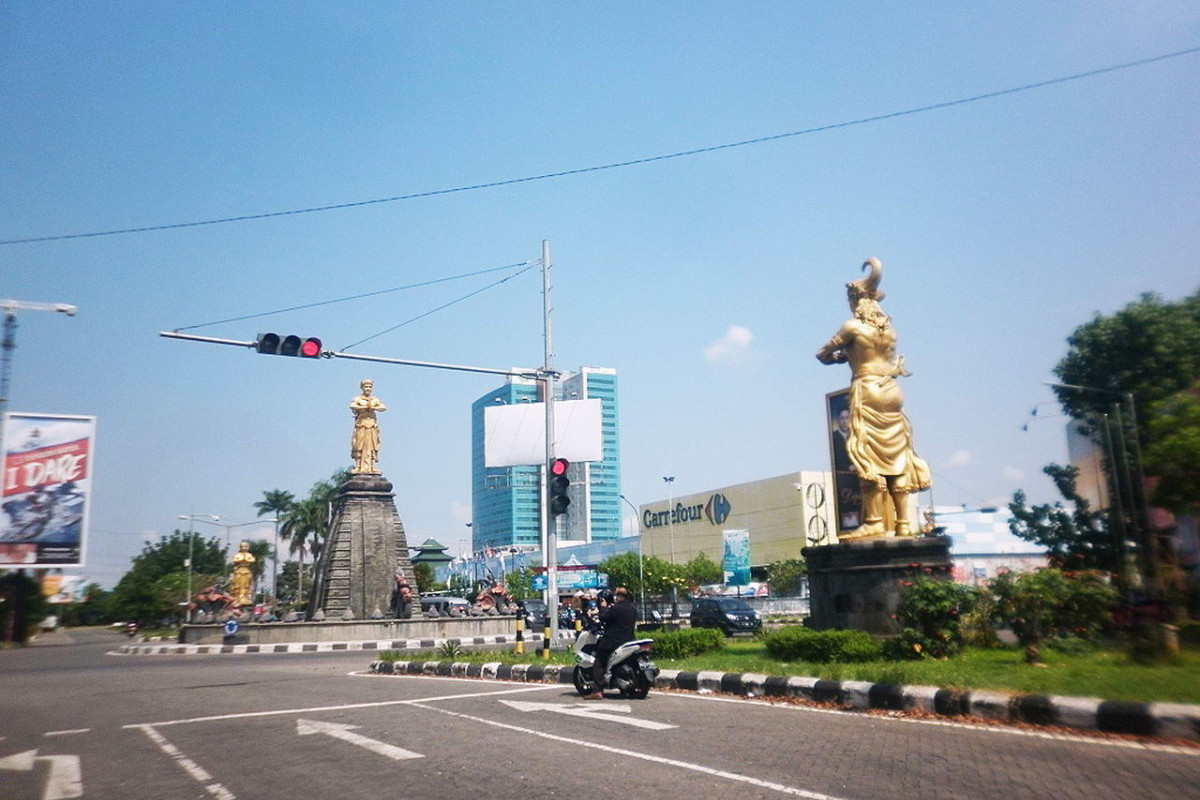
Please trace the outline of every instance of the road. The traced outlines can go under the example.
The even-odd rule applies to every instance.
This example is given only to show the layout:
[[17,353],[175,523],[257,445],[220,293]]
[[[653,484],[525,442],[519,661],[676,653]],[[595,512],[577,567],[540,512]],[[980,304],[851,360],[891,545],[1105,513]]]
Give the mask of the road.
[[10,800],[61,800],[68,798],[366,799],[559,798],[830,798],[837,800],[961,798],[996,800],[1024,798],[1200,798],[1200,748],[1170,747],[1148,742],[1051,735],[1015,729],[871,715],[680,692],[654,692],[644,701],[582,702],[569,686],[365,674],[369,653],[180,656],[123,656],[110,654],[121,642],[120,634],[83,630],[59,638],[63,644],[0,652],[0,797]]

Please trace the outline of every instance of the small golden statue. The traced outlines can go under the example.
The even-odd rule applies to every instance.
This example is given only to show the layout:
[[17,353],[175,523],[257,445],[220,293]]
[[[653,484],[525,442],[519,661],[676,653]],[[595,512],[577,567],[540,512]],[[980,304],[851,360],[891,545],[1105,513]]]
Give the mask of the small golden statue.
[[[885,295],[878,289],[882,272],[881,262],[871,257],[863,265],[870,275],[847,285],[848,298],[853,317],[844,323],[835,336],[815,354],[822,364],[849,363],[852,373],[849,401],[850,421],[846,452],[861,483],[863,499],[862,524],[855,530],[838,538],[849,539],[912,535],[912,526],[907,514],[907,495],[929,488],[931,484],[929,467],[913,450],[911,426],[903,410],[903,396],[896,377],[909,375],[904,366],[904,358],[895,354],[896,336],[890,318],[878,304]],[[890,507],[885,501],[885,495],[890,496]]]
[[380,445],[380,435],[376,413],[388,410],[385,405],[376,397],[372,396],[373,381],[369,379],[361,381],[361,394],[352,400],[349,407],[355,419],[351,440],[351,456],[355,466],[350,470],[354,474],[380,474],[376,466]]
[[240,544],[239,551],[233,556],[232,561],[234,565],[231,590],[234,608],[253,605],[253,575],[251,566],[256,560],[255,556],[250,552],[250,541],[243,540]]

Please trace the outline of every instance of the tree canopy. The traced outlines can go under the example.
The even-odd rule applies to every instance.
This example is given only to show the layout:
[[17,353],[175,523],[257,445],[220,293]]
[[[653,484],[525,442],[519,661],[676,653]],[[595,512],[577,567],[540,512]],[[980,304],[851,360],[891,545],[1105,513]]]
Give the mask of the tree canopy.
[[193,589],[221,578],[225,574],[226,556],[224,545],[215,537],[203,541],[199,533],[175,530],[171,535],[163,535],[158,542],[144,545],[142,552],[133,559],[131,568],[119,581],[113,591],[114,606],[120,615],[129,619],[147,621],[172,616],[178,609],[178,604],[185,601],[189,552],[192,559]]

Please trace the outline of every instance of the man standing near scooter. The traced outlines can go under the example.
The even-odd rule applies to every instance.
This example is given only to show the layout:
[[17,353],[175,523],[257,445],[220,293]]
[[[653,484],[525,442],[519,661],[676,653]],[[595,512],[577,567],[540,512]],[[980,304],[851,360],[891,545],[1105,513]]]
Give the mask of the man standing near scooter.
[[596,691],[583,697],[588,700],[602,700],[605,686],[605,674],[610,655],[621,645],[634,639],[637,613],[626,587],[619,587],[613,592],[603,592],[598,596],[599,618],[603,631],[596,645],[594,653],[595,660],[593,669]]

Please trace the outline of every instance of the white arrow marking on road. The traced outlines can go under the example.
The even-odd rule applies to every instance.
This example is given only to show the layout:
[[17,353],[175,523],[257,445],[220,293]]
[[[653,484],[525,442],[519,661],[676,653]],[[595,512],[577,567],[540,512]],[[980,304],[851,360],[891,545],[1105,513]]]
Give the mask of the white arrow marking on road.
[[325,734],[330,736],[364,748],[372,752],[397,760],[421,758],[422,754],[413,752],[351,732],[350,731],[358,726],[344,724],[298,719],[296,732],[300,735]]
[[37,749],[12,755],[0,760],[0,769],[23,771],[31,771],[36,761],[45,761],[50,763],[49,775],[42,796],[42,800],[65,800],[82,797],[83,793],[79,756],[72,755],[37,756]]
[[630,717],[612,716],[609,712],[631,713],[631,707],[626,704],[607,704],[603,706],[589,705],[564,705],[549,703],[501,700],[500,702],[513,708],[524,712],[547,711],[595,720],[604,720],[654,730],[663,730],[678,727],[673,725]]

